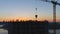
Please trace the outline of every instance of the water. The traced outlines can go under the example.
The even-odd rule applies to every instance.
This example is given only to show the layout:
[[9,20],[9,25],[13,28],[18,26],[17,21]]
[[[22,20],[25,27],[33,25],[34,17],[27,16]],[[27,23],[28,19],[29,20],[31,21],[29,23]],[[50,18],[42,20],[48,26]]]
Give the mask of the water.
[[[60,29],[56,29],[56,34],[60,34]],[[54,33],[53,32],[52,28],[51,30],[49,30],[50,33]]]
[[[0,34],[8,34],[8,31],[4,29],[0,29]],[[56,32],[56,34],[60,34],[60,29],[57,29]],[[53,33],[53,30],[49,30],[50,33]]]
[[0,34],[8,34],[8,31],[3,29],[0,29]]
[[0,27],[3,27],[3,25],[0,25]]

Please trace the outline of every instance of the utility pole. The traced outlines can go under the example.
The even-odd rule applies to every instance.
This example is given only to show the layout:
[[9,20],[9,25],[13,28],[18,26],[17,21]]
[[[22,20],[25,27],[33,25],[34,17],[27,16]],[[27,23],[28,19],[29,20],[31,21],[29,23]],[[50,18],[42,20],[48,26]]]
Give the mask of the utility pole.
[[54,29],[54,34],[56,34],[56,5],[60,5],[60,3],[56,2],[58,1],[52,0],[54,1],[50,0],[52,1],[46,0],[42,0],[40,1],[48,2],[53,4],[53,17]]

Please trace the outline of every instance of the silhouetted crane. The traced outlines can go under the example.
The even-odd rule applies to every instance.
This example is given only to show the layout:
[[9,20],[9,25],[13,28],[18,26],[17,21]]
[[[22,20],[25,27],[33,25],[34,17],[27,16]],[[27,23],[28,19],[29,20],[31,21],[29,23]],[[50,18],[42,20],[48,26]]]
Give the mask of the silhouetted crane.
[[56,34],[56,5],[60,5],[60,3],[56,2],[58,1],[53,0],[49,1],[50,0],[42,0],[40,1],[48,2],[53,4],[53,16],[54,28],[54,34]]

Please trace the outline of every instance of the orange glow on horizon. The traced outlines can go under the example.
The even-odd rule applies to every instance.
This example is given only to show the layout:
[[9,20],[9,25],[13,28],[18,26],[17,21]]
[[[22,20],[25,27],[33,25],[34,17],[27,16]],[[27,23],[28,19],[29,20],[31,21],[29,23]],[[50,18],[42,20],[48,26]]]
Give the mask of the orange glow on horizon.
[[[0,21],[4,21],[2,20],[7,21],[12,21],[12,20],[16,21],[18,18],[19,22],[21,20],[27,21],[25,20],[36,20],[35,18],[31,17],[16,17],[12,18],[10,17],[8,18],[0,18]],[[38,21],[41,21],[48,20],[49,22],[53,22],[53,18],[51,18],[39,17],[41,18],[37,18]],[[57,22],[60,22],[60,19],[57,19]]]

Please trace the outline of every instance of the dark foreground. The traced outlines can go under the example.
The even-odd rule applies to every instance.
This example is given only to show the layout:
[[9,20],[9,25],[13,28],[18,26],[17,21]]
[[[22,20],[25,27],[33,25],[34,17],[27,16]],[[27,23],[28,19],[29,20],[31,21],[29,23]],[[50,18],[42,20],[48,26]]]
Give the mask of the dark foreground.
[[48,21],[33,21],[29,20],[31,21],[21,21],[11,22],[7,22],[6,21],[7,25],[6,29],[8,30],[8,34],[48,34]]

